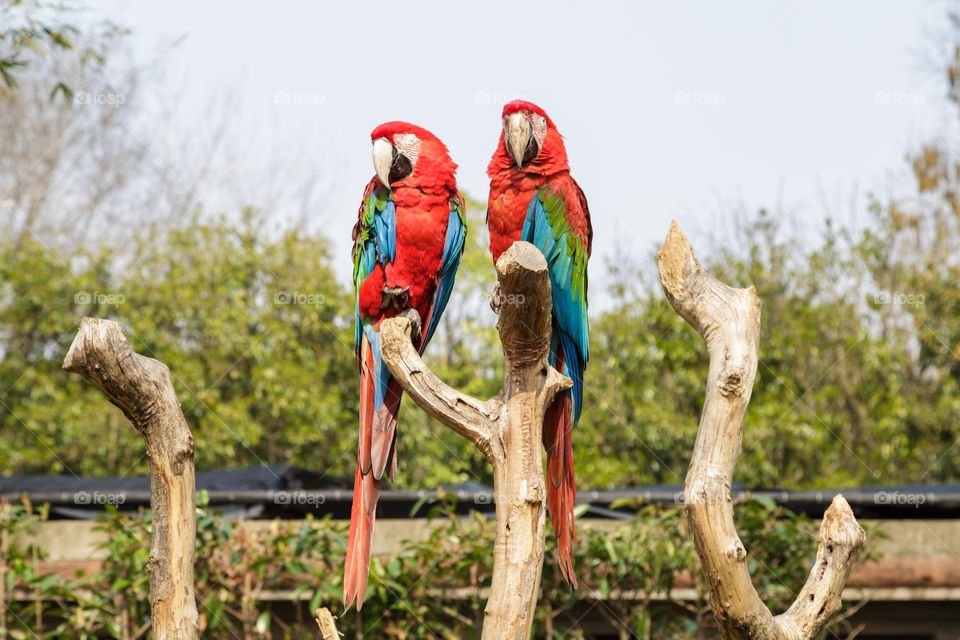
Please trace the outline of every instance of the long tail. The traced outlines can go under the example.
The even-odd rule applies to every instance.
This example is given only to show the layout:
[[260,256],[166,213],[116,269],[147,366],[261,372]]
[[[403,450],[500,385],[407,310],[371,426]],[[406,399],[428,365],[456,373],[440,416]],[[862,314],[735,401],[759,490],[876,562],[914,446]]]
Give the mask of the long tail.
[[[547,411],[544,420],[542,439],[547,453],[547,503],[557,544],[556,550],[557,558],[562,575],[573,588],[577,588],[578,584],[573,563],[573,545],[576,539],[574,512],[576,493],[576,484],[572,445],[572,428],[573,424],[571,391],[567,390],[560,394]],[[563,357],[562,348],[557,350],[557,369],[563,372]]]
[[374,522],[384,471],[392,481],[396,474],[396,426],[402,390],[398,383],[390,377],[379,357],[378,335],[372,334],[373,343],[364,335],[361,345],[360,413],[358,455],[344,573],[344,607],[348,608],[356,601],[358,611],[362,608],[368,579]]
[[348,608],[356,601],[358,611],[362,608],[368,579],[373,530],[377,502],[381,491],[381,482],[370,473],[364,475],[358,463],[355,478],[353,502],[344,574],[344,609]]

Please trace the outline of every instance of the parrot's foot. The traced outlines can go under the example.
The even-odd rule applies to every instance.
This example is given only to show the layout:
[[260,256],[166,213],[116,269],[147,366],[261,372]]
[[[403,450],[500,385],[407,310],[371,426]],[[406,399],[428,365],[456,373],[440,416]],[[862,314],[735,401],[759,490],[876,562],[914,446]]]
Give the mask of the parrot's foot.
[[490,290],[489,299],[489,303],[490,307],[495,314],[499,315],[502,301],[502,296],[499,283],[495,283]]
[[400,288],[398,287],[384,287],[382,291],[381,310],[390,307],[397,309],[398,311],[406,308],[409,297],[409,287]]
[[399,317],[407,318],[411,324],[411,338],[414,340],[419,340],[422,327],[422,321],[420,316],[416,309],[408,308],[399,313]]

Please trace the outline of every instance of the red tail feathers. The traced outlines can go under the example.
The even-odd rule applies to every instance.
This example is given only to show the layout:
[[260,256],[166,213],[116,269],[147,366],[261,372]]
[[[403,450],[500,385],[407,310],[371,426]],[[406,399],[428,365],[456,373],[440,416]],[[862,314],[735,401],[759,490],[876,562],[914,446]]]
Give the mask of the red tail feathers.
[[362,608],[367,584],[370,563],[373,529],[376,512],[376,505],[381,491],[381,482],[374,477],[372,473],[363,474],[358,463],[355,478],[353,500],[344,574],[344,608],[348,608],[356,601],[358,611]]
[[573,563],[573,545],[576,539],[574,517],[576,486],[572,446],[572,400],[569,390],[561,394],[546,412],[543,428],[543,443],[547,452],[547,502],[557,543],[556,552],[560,570],[566,581],[575,589],[578,585]]
[[358,457],[353,496],[353,501],[344,572],[344,605],[346,609],[356,601],[358,611],[362,608],[369,572],[374,522],[384,471],[392,481],[396,474],[396,421],[402,393],[401,387],[392,379],[388,385],[383,407],[374,411],[375,393],[374,362],[370,345],[364,337],[361,347],[360,411]]
[[397,434],[397,422],[403,390],[399,382],[391,378],[388,382],[383,404],[380,408],[373,412],[371,429],[371,456],[372,472],[377,479],[381,480],[385,471],[391,481],[395,481],[396,469],[395,447]]

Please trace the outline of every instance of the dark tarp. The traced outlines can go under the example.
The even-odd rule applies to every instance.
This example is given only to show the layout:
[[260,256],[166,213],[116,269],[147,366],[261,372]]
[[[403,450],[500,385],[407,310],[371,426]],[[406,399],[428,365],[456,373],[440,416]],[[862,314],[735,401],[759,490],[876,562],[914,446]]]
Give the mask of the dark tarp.
[[[202,472],[197,474],[197,488],[209,495],[210,507],[232,518],[302,518],[308,513],[321,517],[328,514],[341,519],[348,518],[352,501],[352,481],[283,464],[240,469]],[[905,485],[869,488],[805,490],[747,490],[740,485],[734,488],[737,499],[753,498],[771,501],[799,513],[820,517],[836,493],[843,493],[859,518],[921,519],[926,518],[960,518],[960,485]],[[0,478],[0,495],[15,500],[26,494],[33,503],[50,503],[52,518],[94,519],[110,503],[125,512],[132,512],[149,505],[149,478],[145,476],[79,478],[72,476],[21,475]],[[492,488],[473,482],[467,482],[439,489],[417,490],[385,490],[381,496],[378,518],[423,517],[442,505],[462,513],[477,511],[492,514],[494,509]],[[683,494],[680,485],[658,485],[645,487],[610,490],[581,490],[577,498],[584,516],[591,517],[626,519],[642,504],[682,504]]]

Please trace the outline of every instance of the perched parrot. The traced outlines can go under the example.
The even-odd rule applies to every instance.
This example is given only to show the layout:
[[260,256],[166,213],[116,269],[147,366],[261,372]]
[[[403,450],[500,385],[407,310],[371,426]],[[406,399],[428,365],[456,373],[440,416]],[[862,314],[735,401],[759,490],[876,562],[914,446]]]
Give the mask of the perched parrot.
[[562,136],[548,115],[538,105],[517,99],[505,105],[502,114],[502,129],[497,147],[487,169],[491,183],[488,202],[487,219],[490,235],[490,249],[494,262],[515,242],[522,240],[532,243],[543,253],[548,263],[552,292],[553,317],[550,363],[573,381],[572,389],[561,394],[547,411],[543,426],[543,443],[547,452],[547,501],[557,542],[558,561],[563,576],[576,589],[577,583],[572,560],[576,487],[571,437],[572,426],[579,420],[583,401],[583,376],[589,356],[589,337],[587,307],[587,263],[591,252],[592,230],[587,202],[581,189],[571,175]]
[[360,371],[360,403],[358,455],[344,577],[344,605],[362,607],[368,576],[373,528],[383,475],[393,480],[396,473],[396,426],[402,390],[381,359],[379,326],[383,320],[412,308],[422,320],[413,344],[422,352],[432,337],[451,294],[466,239],[465,204],[458,191],[455,178],[456,166],[443,143],[428,130],[403,122],[388,122],[372,130],[374,176],[366,187],[353,234],[354,281],[356,294],[356,354]]

